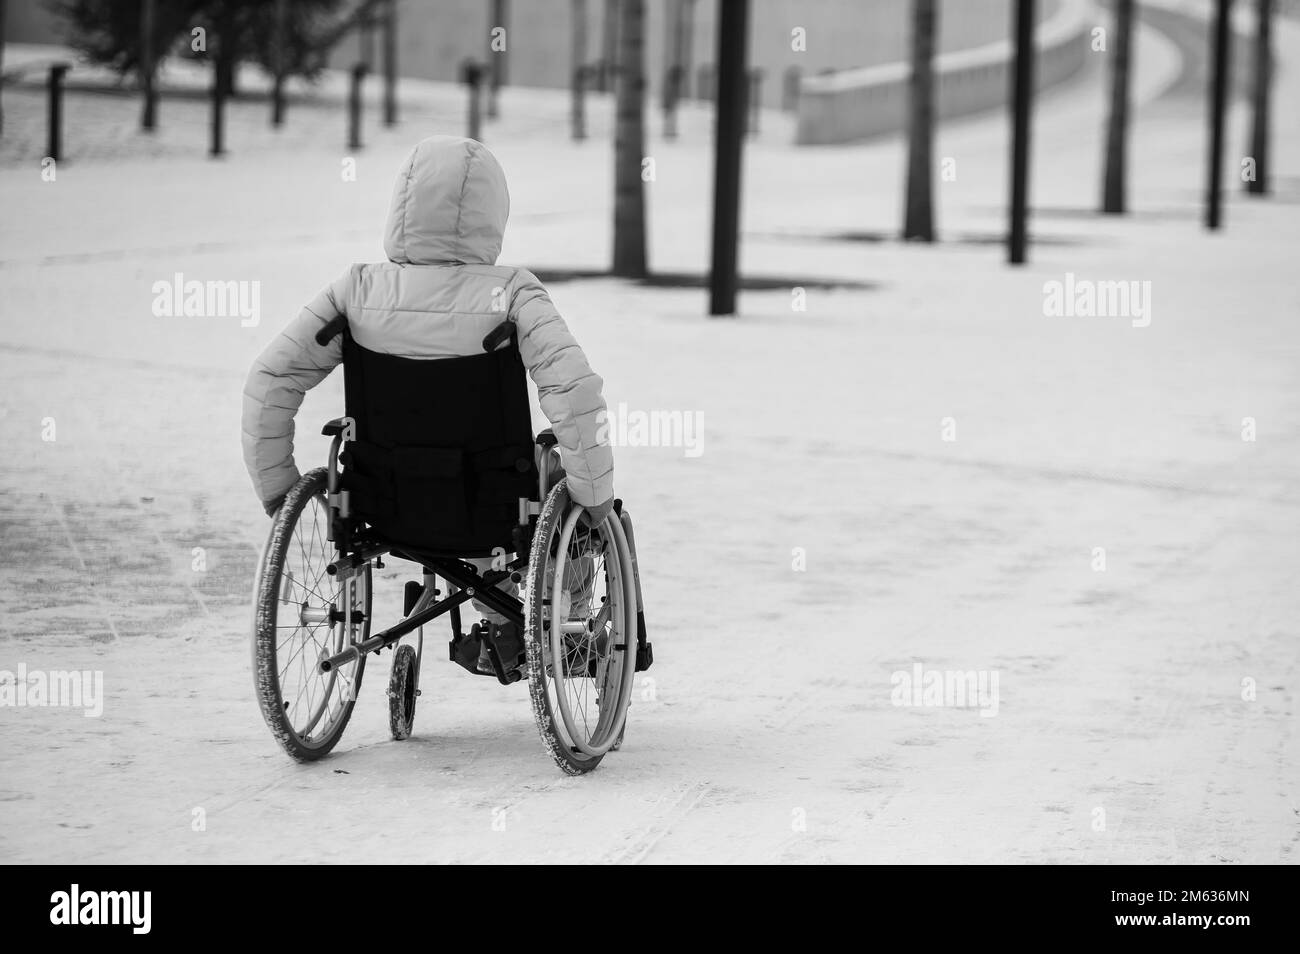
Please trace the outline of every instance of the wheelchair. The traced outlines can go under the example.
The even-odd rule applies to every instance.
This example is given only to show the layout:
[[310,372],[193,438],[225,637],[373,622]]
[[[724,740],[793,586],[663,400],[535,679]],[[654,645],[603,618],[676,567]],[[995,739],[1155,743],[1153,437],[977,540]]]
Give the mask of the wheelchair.
[[[503,685],[527,680],[536,724],[547,752],[569,775],[589,772],[622,743],[635,673],[651,666],[654,652],[647,638],[632,521],[622,502],[596,527],[568,494],[554,433],[532,434],[527,387],[513,322],[505,320],[483,340],[484,354],[431,360],[380,354],[355,343],[342,316],[328,323],[316,336],[322,346],[341,334],[346,416],[328,422],[321,433],[333,438],[327,464],[301,476],[277,512],[257,570],[253,632],[253,667],[260,710],[274,737],[293,759],[312,762],[332,752],[350,722],[370,653],[394,652],[387,695],[391,738],[402,741],[412,734],[420,681],[425,625],[446,614],[450,621],[449,658],[470,672],[492,676]],[[372,574],[390,557],[419,567],[419,578],[405,582],[401,620],[373,635]],[[473,598],[515,627],[476,623],[464,631],[460,608]],[[467,561],[491,557],[487,571]]]

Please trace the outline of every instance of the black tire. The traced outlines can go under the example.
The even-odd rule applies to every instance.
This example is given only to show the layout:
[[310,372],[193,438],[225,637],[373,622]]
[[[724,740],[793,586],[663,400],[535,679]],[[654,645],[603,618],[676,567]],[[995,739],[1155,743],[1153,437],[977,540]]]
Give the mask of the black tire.
[[393,658],[388,691],[390,731],[393,739],[399,741],[409,738],[412,734],[417,700],[419,694],[416,650],[411,645],[403,644],[398,647]]
[[[535,719],[545,748],[559,767],[569,775],[582,775],[595,769],[604,758],[603,743],[594,737],[587,740],[600,754],[584,753],[565,727],[558,696],[577,683],[554,674],[568,669],[568,663],[553,660],[550,641],[551,612],[548,572],[553,573],[563,525],[573,507],[563,480],[549,494],[538,517],[530,553],[525,620],[525,638],[530,694]],[[597,688],[592,690],[598,711],[597,732],[604,719],[625,717],[633,660],[625,656],[627,646],[636,644],[624,635],[622,641],[592,637],[591,645],[601,645],[601,673],[618,664],[622,676],[617,690],[602,696]],[[623,594],[609,608],[620,607],[626,615],[635,593],[626,588],[629,570],[625,567],[614,571]],[[595,678],[598,661],[592,658],[570,672],[582,672],[581,683],[589,674],[588,665],[592,666],[589,685],[611,685]],[[625,635],[629,629],[626,616],[619,626]],[[617,714],[619,698],[623,700],[622,714]],[[592,570],[592,578],[601,577],[602,571]],[[604,581],[610,585],[615,581],[605,574]],[[621,742],[622,725],[615,734]],[[591,603],[595,605],[594,592],[589,592]],[[570,655],[566,648],[560,656]],[[628,689],[621,688],[625,680]]]
[[[292,639],[304,633],[315,651],[339,650],[348,642],[358,642],[369,636],[372,586],[370,565],[345,585],[324,574],[323,567],[335,558],[333,546],[324,539],[329,512],[325,502],[326,470],[319,467],[302,476],[287,495],[275,517],[256,580],[253,655],[256,693],[263,717],[280,745],[297,761],[313,761],[327,755],[339,741],[351,717],[364,672],[365,656],[326,675],[315,670],[307,641],[294,653]],[[317,639],[325,622],[307,623],[302,618],[308,611],[325,612],[324,605],[338,609],[346,588],[354,610],[362,609],[363,621],[352,624],[350,636],[344,623],[330,621],[325,643]],[[296,674],[306,685],[296,693],[285,682],[296,661]],[[321,695],[317,704],[309,694],[303,707],[303,695],[314,683]],[[301,606],[285,597],[304,597]],[[288,636],[280,636],[281,630],[293,628]]]

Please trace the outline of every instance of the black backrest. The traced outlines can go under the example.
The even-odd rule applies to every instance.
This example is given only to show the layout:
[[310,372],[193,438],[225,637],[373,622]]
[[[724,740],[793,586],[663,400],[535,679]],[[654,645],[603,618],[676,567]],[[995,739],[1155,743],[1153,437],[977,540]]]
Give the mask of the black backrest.
[[513,529],[518,523],[518,498],[535,496],[536,482],[530,410],[524,368],[513,336],[505,347],[479,355],[440,359],[411,359],[363,349],[344,331],[343,358],[347,415],[355,421],[355,434],[343,453],[345,487],[351,492],[353,511],[389,540],[425,549],[456,552],[466,556],[490,554],[495,547],[511,550]]

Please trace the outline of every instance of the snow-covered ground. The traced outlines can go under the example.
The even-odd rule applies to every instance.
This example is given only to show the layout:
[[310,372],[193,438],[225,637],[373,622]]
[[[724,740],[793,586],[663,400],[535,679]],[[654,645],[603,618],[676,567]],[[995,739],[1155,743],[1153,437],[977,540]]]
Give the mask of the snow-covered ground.
[[[785,285],[745,294],[736,320],[706,320],[704,292],[590,280],[554,284],[553,296],[606,381],[609,404],[702,414],[703,454],[667,447],[618,450],[617,488],[635,516],[656,667],[640,678],[624,747],[587,778],[565,778],[542,752],[524,689],[473,678],[446,662],[435,630],[413,740],[389,742],[383,692],[389,656],[372,662],[356,715],[335,757],[309,767],[290,763],[262,724],[253,695],[248,633],[252,568],[268,525],[244,475],[238,444],[240,388],[249,360],[305,300],[352,261],[377,259],[391,175],[414,138],[459,130],[459,91],[443,90],[443,107],[372,136],[353,183],[340,180],[339,116],[278,143],[251,118],[233,117],[230,159],[203,159],[201,113],[153,160],[103,122],[97,158],[69,161],[50,184],[17,148],[0,168],[0,439],[0,670],[102,670],[105,698],[99,719],[69,709],[0,707],[0,861],[494,861],[1293,862],[1300,834],[1296,723],[1300,472],[1300,24],[1279,22],[1274,198],[1248,200],[1231,174],[1225,232],[1210,236],[1199,225],[1204,123],[1199,103],[1159,97],[1180,71],[1178,49],[1142,32],[1129,218],[1097,219],[1104,91],[1102,64],[1040,102],[1034,134],[1034,245],[1028,267],[1003,266],[1006,120],[997,114],[943,128],[936,153],[955,160],[956,180],[938,183],[940,245],[899,245],[900,143],[798,150],[776,115],[746,153],[743,270]],[[488,139],[511,177],[514,214],[503,259],[540,271],[608,264],[612,158],[607,141],[567,142],[563,95],[508,90]],[[706,113],[696,113],[675,143],[652,137],[651,266],[664,272],[706,269],[711,165]],[[153,317],[151,284],[179,271],[188,278],[261,281],[261,323]],[[1044,282],[1150,281],[1150,320],[1044,316]],[[997,675],[997,709],[895,705],[894,675],[917,666]],[[316,426],[342,406],[339,380],[312,393],[300,419],[299,463],[324,460]],[[90,128],[96,109],[134,115],[134,104],[87,96],[74,101]],[[399,609],[401,568],[390,564],[375,605]],[[1246,139],[1246,111],[1237,105],[1228,150],[1232,171]]]

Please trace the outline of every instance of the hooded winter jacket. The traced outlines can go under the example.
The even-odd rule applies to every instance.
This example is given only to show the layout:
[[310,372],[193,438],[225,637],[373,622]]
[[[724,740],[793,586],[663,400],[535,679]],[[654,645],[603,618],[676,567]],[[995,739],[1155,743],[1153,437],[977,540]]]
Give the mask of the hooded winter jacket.
[[300,477],[293,455],[294,418],[306,391],[322,381],[342,359],[341,337],[319,346],[314,336],[330,320],[344,315],[355,342],[372,351],[423,360],[481,354],[483,337],[507,316],[516,322],[521,357],[537,387],[541,408],[555,431],[573,500],[590,508],[613,497],[612,448],[597,435],[605,410],[601,379],[592,368],[537,278],[527,270],[496,265],[510,208],[504,172],[493,155],[478,141],[441,136],[420,141],[402,166],[394,187],[384,240],[387,263],[355,264],[314,298],[254,362],[245,384],[242,423],[243,457],[259,497],[266,503],[280,498]]

